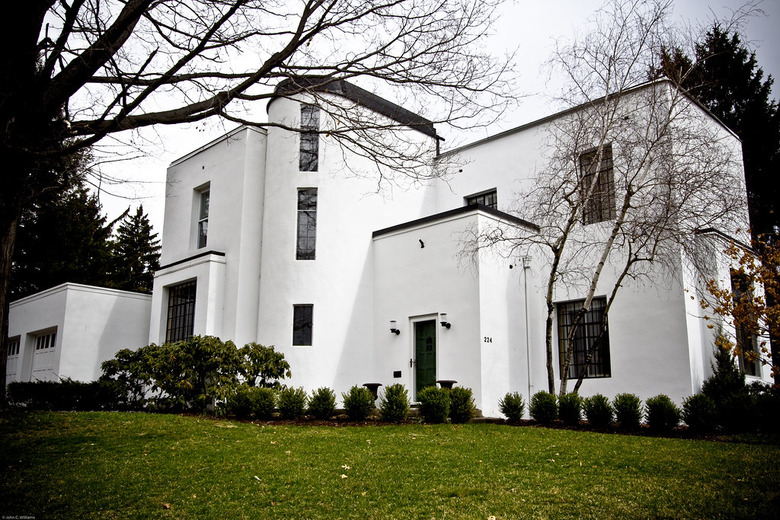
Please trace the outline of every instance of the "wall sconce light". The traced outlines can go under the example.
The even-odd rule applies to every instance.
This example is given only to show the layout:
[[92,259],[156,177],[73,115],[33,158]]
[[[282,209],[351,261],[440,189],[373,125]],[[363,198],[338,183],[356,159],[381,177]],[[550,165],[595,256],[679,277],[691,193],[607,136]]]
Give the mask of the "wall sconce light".
[[398,335],[400,334],[400,330],[397,328],[397,324],[396,320],[390,320],[390,332],[395,334]]
[[440,313],[440,320],[441,326],[445,327],[450,330],[451,324],[447,319],[447,313]]

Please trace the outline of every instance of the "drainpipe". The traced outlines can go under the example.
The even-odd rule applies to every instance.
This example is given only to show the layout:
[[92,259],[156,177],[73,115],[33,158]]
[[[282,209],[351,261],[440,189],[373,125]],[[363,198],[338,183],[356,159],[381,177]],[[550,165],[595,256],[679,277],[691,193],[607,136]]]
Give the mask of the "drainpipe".
[[531,258],[525,255],[522,259],[524,278],[524,300],[525,322],[526,345],[527,363],[528,401],[529,404],[532,396],[531,367],[530,337],[529,324],[528,293],[528,273],[530,269]]

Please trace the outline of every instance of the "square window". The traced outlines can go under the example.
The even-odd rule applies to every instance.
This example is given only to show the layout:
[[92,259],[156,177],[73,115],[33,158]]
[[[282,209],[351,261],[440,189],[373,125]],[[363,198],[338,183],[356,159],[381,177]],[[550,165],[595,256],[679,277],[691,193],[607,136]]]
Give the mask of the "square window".
[[52,333],[41,334],[36,336],[35,341],[35,350],[38,351],[44,350],[51,349],[55,347],[56,337],[56,332],[50,332]]
[[293,346],[311,346],[313,337],[313,304],[301,304],[293,306]]
[[21,353],[20,352],[21,338],[17,336],[18,337],[10,338],[9,337],[7,351],[8,352],[8,357],[17,356]]
[[[592,300],[590,309],[583,315],[575,331],[573,339],[574,347],[573,355],[568,370],[568,378],[577,380],[582,370],[585,370],[585,378],[592,378],[611,377],[610,350],[608,329],[604,312],[606,308],[606,297],[599,297]],[[582,308],[584,300],[575,301],[557,304],[559,355],[559,369],[561,371],[569,344],[568,337],[572,329],[577,312]],[[588,363],[587,359],[591,348],[598,339],[598,343]],[[603,334],[601,334],[602,324],[602,317],[605,321]]]

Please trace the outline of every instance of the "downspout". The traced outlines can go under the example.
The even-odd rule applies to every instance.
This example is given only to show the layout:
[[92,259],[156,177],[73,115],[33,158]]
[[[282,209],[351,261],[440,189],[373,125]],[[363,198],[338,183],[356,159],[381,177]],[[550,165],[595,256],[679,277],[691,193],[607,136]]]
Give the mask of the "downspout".
[[530,265],[531,258],[525,255],[522,259],[524,278],[524,301],[525,323],[526,346],[527,364],[528,403],[530,403],[532,395],[531,366],[531,356],[530,341],[529,320],[528,297],[528,272],[531,266]]

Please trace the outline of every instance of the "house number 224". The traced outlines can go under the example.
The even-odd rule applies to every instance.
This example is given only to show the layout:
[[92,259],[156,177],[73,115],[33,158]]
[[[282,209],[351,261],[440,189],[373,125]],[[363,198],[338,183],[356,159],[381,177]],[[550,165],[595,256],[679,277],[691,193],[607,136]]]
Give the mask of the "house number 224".
[[486,343],[492,343],[493,341],[492,337],[485,336],[484,338],[483,336],[483,342]]

